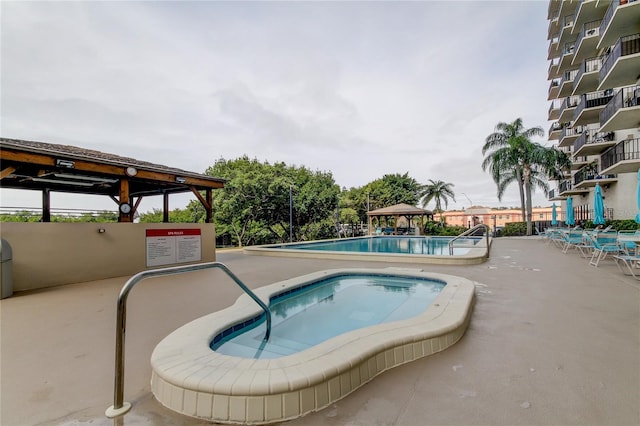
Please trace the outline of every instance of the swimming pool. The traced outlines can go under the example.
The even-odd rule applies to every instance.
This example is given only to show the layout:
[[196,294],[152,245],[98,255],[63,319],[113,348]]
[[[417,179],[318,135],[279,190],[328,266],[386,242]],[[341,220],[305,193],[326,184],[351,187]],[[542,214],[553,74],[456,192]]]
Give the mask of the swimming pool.
[[182,414],[221,423],[264,424],[289,420],[326,407],[351,393],[383,372],[402,364],[442,351],[457,342],[464,334],[469,324],[474,298],[474,283],[464,278],[406,268],[386,268],[382,269],[342,269],[322,271],[272,284],[255,290],[255,294],[266,303],[337,276],[352,275],[382,275],[446,283],[427,309],[412,317],[348,331],[298,352],[272,359],[257,359],[226,355],[212,350],[210,344],[219,334],[260,316],[263,312],[249,296],[243,295],[230,307],[195,320],[176,330],[158,344],[152,353],[152,392],[160,403]]
[[263,315],[244,322],[242,328],[232,327],[215,336],[211,344],[212,349],[222,354],[256,359],[277,358],[302,351],[338,335],[354,330],[382,323],[403,320],[422,313],[429,306],[445,285],[443,281],[387,275],[339,275],[272,297],[269,304],[272,315],[271,333],[268,340],[264,340],[266,326]]
[[453,255],[449,251],[449,243],[453,237],[422,236],[370,236],[351,238],[326,240],[298,243],[278,244],[244,247],[244,252],[248,254],[289,257],[335,259],[369,260],[410,263],[455,264],[476,264],[484,262],[489,257],[490,242],[488,238],[470,236],[458,239],[453,243]]

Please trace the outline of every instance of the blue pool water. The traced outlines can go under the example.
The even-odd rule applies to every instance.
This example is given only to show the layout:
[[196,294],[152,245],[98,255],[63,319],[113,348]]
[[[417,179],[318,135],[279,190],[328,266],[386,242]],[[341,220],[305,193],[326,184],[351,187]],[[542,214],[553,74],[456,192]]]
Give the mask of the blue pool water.
[[272,325],[271,336],[267,342],[263,340],[266,329],[264,314],[231,328],[216,336],[211,344],[212,349],[223,354],[248,358],[277,358],[301,351],[331,338],[349,331],[377,324],[401,320],[413,317],[425,311],[446,284],[441,281],[423,278],[390,276],[384,275],[341,275],[295,289],[271,298]]
[[[274,246],[269,247],[291,250],[332,251],[345,252],[368,253],[389,253],[406,254],[429,255],[450,255],[448,245],[451,238],[446,237],[386,236],[381,237],[368,237],[340,240],[336,240]],[[462,255],[469,252],[469,247],[454,247],[453,255]],[[480,239],[474,238],[465,238],[465,241],[477,242]]]

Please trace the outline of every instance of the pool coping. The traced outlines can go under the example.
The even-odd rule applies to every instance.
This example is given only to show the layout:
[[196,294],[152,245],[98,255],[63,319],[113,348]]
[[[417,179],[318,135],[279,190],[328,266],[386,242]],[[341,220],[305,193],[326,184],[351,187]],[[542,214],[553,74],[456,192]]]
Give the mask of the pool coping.
[[[274,248],[275,244],[243,247],[243,253],[251,255],[256,255],[280,257],[307,258],[339,260],[370,261],[396,262],[405,263],[456,265],[471,265],[484,263],[488,259],[491,242],[491,237],[488,248],[485,238],[481,238],[478,242],[471,247],[468,253],[454,256],[413,254],[383,253],[361,253],[342,251],[302,250],[282,248]],[[362,238],[364,237],[354,237],[350,238],[334,239],[309,241],[304,243],[312,243],[342,241]],[[302,244],[300,242],[278,244],[279,247]],[[363,238],[393,238],[395,237],[368,236]]]
[[381,373],[391,368],[441,351],[457,342],[464,334],[469,324],[475,296],[475,284],[468,279],[450,275],[430,273],[408,268],[351,268],[320,271],[269,285],[255,290],[259,298],[267,304],[271,295],[312,282],[347,273],[386,274],[442,280],[448,283],[424,314],[405,320],[373,326],[345,333],[299,353],[275,359],[248,359],[219,354],[211,350],[209,345],[213,337],[233,324],[253,317],[262,311],[247,295],[241,295],[231,307],[194,320],[170,334],[157,345],[151,357],[152,372],[151,389],[157,400],[167,407],[185,415],[222,423],[264,424],[293,419],[324,408],[349,394]]

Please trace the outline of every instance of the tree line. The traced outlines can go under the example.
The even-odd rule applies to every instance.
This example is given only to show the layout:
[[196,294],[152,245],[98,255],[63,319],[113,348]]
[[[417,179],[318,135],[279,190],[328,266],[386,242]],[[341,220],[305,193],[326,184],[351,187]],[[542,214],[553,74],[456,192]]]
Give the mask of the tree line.
[[[330,172],[310,170],[304,166],[298,167],[279,162],[272,164],[245,156],[232,160],[220,159],[204,173],[226,180],[224,188],[213,191],[213,212],[217,235],[228,235],[233,245],[239,246],[332,238],[338,235],[338,224],[350,224],[367,223],[367,211],[402,203],[425,207],[434,201],[434,213],[445,211],[450,200],[455,202],[454,184],[437,180],[429,180],[427,184],[422,184],[407,174],[388,174],[361,187],[339,188]],[[570,167],[571,161],[568,155],[554,147],[549,148],[531,141],[532,137],[545,134],[541,127],[526,129],[519,117],[512,123],[498,123],[493,133],[486,137],[482,152],[485,157],[481,166],[490,173],[497,187],[497,196],[500,201],[508,186],[514,183],[518,185],[522,211],[526,221],[528,235],[532,234],[532,194],[536,188],[548,193],[548,178],[557,179]],[[174,209],[169,214],[169,221],[176,223],[196,223],[205,221],[205,211],[199,201],[193,199],[185,209]],[[102,222],[117,221],[117,215],[111,211],[77,217],[52,217],[52,221],[93,221]],[[18,213],[0,215],[0,221],[38,221],[34,216]],[[155,209],[150,212],[140,214],[140,222],[162,222],[162,210]]]

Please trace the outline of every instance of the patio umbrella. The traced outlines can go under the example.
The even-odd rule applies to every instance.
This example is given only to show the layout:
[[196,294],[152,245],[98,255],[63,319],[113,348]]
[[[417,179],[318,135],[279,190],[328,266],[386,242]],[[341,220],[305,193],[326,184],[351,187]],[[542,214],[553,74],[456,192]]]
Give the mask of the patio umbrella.
[[638,212],[636,216],[635,217],[635,222],[639,224],[640,224],[640,168],[638,171],[638,176],[637,195],[637,202]]
[[554,202],[552,205],[552,217],[551,224],[552,226],[556,226],[558,222],[557,221],[557,215],[556,206]]
[[595,188],[594,201],[594,218],[593,223],[596,225],[601,225],[605,224],[604,211],[604,203],[602,195],[602,191],[600,185],[596,184]]
[[572,226],[575,225],[574,212],[573,213],[572,197],[568,197],[566,201],[567,206],[566,207],[567,210],[566,213],[565,223]]

